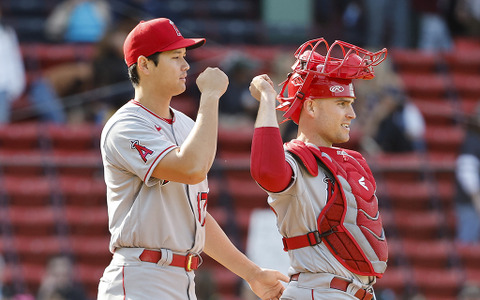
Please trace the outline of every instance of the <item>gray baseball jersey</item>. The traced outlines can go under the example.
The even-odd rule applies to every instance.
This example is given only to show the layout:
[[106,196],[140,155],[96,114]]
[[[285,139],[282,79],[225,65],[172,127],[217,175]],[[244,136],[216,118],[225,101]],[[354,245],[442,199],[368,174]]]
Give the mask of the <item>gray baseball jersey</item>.
[[[292,168],[294,174],[292,182],[284,191],[277,193],[268,192],[268,202],[277,214],[277,226],[282,236],[296,236],[317,230],[317,218],[326,204],[328,195],[328,183],[335,179],[319,166],[319,175],[315,177],[310,175],[288,151],[285,158]],[[297,249],[289,251],[290,261],[289,275],[300,273],[307,274],[331,274],[306,281],[306,275],[302,275],[303,283],[291,282],[287,288],[282,299],[305,299],[299,295],[300,291],[295,291],[298,285],[309,285],[313,289],[319,288],[323,279],[327,284],[336,275],[350,280],[359,287],[366,286],[375,281],[375,277],[362,276],[351,272],[342,265],[330,252],[323,242],[315,246]],[[339,292],[338,299],[351,298],[343,292]],[[329,291],[326,299],[330,299],[332,291]],[[314,299],[324,299],[319,297]]]
[[172,108],[174,117],[171,121],[161,118],[136,101],[132,100],[117,111],[109,120],[102,131],[101,140],[101,149],[107,188],[107,200],[109,220],[109,227],[111,234],[110,249],[112,253],[116,248],[133,247],[152,249],[166,248],[179,253],[200,253],[203,249],[205,238],[204,224],[206,212],[208,187],[207,180],[195,185],[188,185],[164,180],[151,177],[153,170],[166,154],[182,144],[192,129],[194,122],[186,115]]

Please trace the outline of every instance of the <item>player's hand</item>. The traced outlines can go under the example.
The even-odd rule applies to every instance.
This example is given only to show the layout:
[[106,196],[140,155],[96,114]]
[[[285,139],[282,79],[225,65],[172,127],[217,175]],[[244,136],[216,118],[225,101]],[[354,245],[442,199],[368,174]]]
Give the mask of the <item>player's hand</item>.
[[274,300],[279,300],[285,288],[281,282],[281,281],[288,282],[289,278],[285,275],[280,272],[274,270],[264,269],[260,269],[257,273],[252,275],[247,281],[250,287],[255,294],[263,300],[276,299]]
[[250,84],[249,89],[252,96],[259,101],[260,101],[262,92],[270,93],[271,94],[275,96],[276,94],[272,80],[265,74],[261,75],[259,75],[253,78]]
[[196,83],[199,89],[202,94],[207,93],[211,95],[219,98],[226,92],[229,82],[228,77],[223,71],[218,68],[207,67],[197,78]]

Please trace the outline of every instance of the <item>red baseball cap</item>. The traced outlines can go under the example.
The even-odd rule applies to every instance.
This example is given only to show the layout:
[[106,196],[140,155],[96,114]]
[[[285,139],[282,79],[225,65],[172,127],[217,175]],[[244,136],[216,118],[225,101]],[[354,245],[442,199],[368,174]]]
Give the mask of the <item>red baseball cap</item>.
[[132,64],[136,63],[139,56],[149,56],[157,52],[161,52],[183,48],[192,49],[202,46],[205,42],[205,38],[184,38],[178,29],[172,21],[166,18],[159,18],[146,21],[141,21],[128,35],[124,43],[124,56],[127,66],[131,66]]

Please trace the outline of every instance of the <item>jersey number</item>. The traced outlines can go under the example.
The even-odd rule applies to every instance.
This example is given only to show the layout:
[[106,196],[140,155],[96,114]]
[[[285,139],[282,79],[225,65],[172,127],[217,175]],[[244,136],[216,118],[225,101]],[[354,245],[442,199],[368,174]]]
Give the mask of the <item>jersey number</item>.
[[205,192],[199,192],[197,196],[197,201],[198,215],[199,221],[202,227],[205,225],[206,215],[208,198],[208,194]]

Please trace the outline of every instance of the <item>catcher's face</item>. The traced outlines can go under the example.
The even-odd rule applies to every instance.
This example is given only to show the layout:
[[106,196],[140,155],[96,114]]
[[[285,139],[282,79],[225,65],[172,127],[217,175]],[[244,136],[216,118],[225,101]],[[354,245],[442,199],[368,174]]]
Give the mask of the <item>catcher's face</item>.
[[356,116],[353,108],[354,98],[345,97],[343,98],[337,98],[319,99],[311,100],[312,109],[311,112],[312,116],[311,121],[315,124],[312,124],[316,136],[317,146],[323,146],[330,147],[334,144],[343,143],[348,141],[350,137],[350,128],[351,122]]

